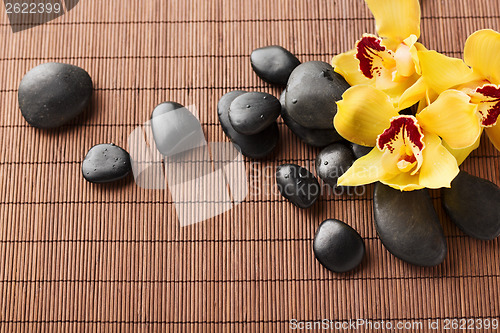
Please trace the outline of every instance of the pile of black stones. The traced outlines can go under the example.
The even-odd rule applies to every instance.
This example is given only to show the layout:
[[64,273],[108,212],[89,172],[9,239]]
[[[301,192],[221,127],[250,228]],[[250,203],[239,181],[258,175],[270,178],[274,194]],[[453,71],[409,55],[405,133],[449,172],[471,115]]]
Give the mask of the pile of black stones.
[[[270,156],[277,147],[279,139],[278,117],[301,140],[309,146],[323,148],[316,157],[315,172],[323,184],[333,189],[340,189],[337,195],[353,189],[337,187],[337,180],[357,159],[367,154],[373,148],[360,146],[346,141],[334,130],[333,119],[337,111],[336,103],[350,86],[328,63],[320,61],[301,62],[289,51],[279,46],[269,46],[254,50],[250,56],[251,65],[256,74],[268,83],[285,88],[279,98],[263,92],[238,90],[229,92],[220,98],[217,107],[218,117],[223,131],[241,153],[248,158],[261,159]],[[404,193],[377,182],[374,187],[373,208],[376,231],[386,249],[395,256],[409,263],[420,266],[433,266],[441,264],[446,258],[447,244],[442,227],[427,189]],[[22,115],[31,126],[45,130],[61,127],[68,124],[88,109],[92,98],[93,84],[89,74],[83,69],[73,65],[58,63],[44,63],[30,70],[21,81],[18,92],[19,105]],[[461,171],[452,184],[451,188],[442,190],[442,205],[450,218],[466,235],[483,240],[492,240],[500,236],[500,188],[490,181],[473,176]],[[352,227],[336,219],[328,219],[321,223],[314,236],[313,251],[318,261],[329,270],[340,273],[350,271],[358,267],[364,258],[365,246],[362,237]],[[201,128],[198,120],[183,106],[174,102],[166,102],[157,106],[151,115],[151,125],[158,150],[165,156],[176,154],[182,140],[182,147],[200,141]],[[126,150],[112,143],[101,143],[90,148],[82,163],[81,171],[84,179],[92,183],[109,183],[127,177],[131,170],[131,159]],[[315,204],[322,192],[320,182],[310,170],[295,164],[283,164],[276,168],[276,185],[282,196],[292,204],[304,210]]]
[[[336,131],[332,123],[337,111],[336,102],[342,98],[342,94],[349,88],[349,84],[327,63],[319,61],[301,62],[287,50],[279,46],[270,46],[254,50],[250,58],[252,67],[257,75],[267,82],[285,88],[280,97],[282,121],[297,137],[309,146],[323,148],[316,157],[315,171],[324,186],[330,187],[335,195],[356,194],[356,188],[345,188],[337,186],[337,180],[355,161],[374,149],[345,141]],[[402,192],[377,182],[374,187],[373,202],[373,212],[376,231],[386,249],[401,260],[419,266],[437,266],[445,260],[447,252],[447,242],[439,219],[427,189],[408,192]],[[278,140],[277,129],[274,125],[278,115],[276,100],[269,96],[258,104],[250,97],[263,93],[232,91],[220,98],[218,112],[221,125],[227,135],[244,155],[250,158],[261,158],[270,155]],[[500,189],[494,183],[470,175],[462,171],[453,182],[451,189],[442,189],[442,202],[446,212],[454,223],[469,236],[484,240],[492,240],[500,235]],[[355,269],[362,261],[365,251],[363,240],[355,230],[343,222],[335,219],[328,219],[318,227],[313,244],[313,250],[318,261],[328,269],[339,273]],[[322,192],[322,186],[314,174],[302,166],[294,164],[283,164],[276,168],[276,185],[282,196],[292,204],[303,209],[314,206]],[[252,145],[260,139],[271,144]],[[250,132],[240,129],[244,122],[245,128],[257,130]],[[274,130],[272,138],[270,127],[272,123]],[[264,119],[269,127],[264,130]],[[255,147],[261,148],[257,153]],[[254,140],[252,136],[261,138]]]

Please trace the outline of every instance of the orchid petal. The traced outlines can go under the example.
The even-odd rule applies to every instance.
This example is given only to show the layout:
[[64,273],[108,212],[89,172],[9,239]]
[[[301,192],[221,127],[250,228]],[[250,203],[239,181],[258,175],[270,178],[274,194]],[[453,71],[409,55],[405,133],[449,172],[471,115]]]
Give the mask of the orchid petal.
[[492,142],[496,149],[500,151],[500,123],[497,123],[496,125],[492,127],[486,128],[486,132],[491,142]]
[[423,151],[423,162],[420,171],[419,184],[423,187],[434,189],[445,187],[451,187],[452,180],[458,175],[459,171],[457,160],[455,158],[442,144],[441,139],[436,134],[428,132],[424,132],[424,142],[426,147]]
[[365,0],[375,18],[377,32],[379,36],[386,38],[397,45],[411,35],[420,36],[420,6],[418,0]]
[[465,160],[472,152],[473,151],[479,147],[481,136],[479,136],[475,143],[469,147],[457,149],[451,148],[444,140],[442,143],[445,148],[454,156],[457,161],[457,165],[461,165]]
[[[411,116],[399,116],[392,118],[390,127],[380,134],[377,140],[377,146],[371,153],[371,157],[358,164],[354,170],[348,177],[349,182],[354,182],[358,185],[378,180],[385,184],[401,190],[412,190],[417,188],[421,188],[418,183],[419,177],[418,173],[423,161],[423,152],[425,148],[422,131],[415,118]],[[377,148],[380,153],[376,152]]]
[[[416,42],[410,48],[411,55],[413,59],[415,66],[415,70],[418,75],[421,75],[421,71],[420,62],[418,55],[418,52],[423,51],[427,51],[427,49],[423,44]],[[404,43],[408,43],[408,41],[412,40],[413,35],[405,39]]]
[[[355,161],[353,165],[339,178],[337,184],[340,186],[357,186],[372,183],[384,179],[393,177],[398,172],[396,168],[387,168],[383,166],[384,157],[384,153],[377,148],[373,148],[371,152]],[[395,166],[395,162],[391,165]]]
[[421,189],[425,187],[419,184],[419,175],[412,175],[409,173],[400,173],[395,176],[389,179],[381,180],[382,183],[400,191],[411,191]]
[[381,182],[396,189],[403,191],[410,191],[425,188],[433,188],[450,187],[451,181],[455,178],[459,171],[457,162],[453,155],[443,146],[439,137],[432,133],[424,132],[423,140],[425,145],[423,152],[423,162],[418,174],[404,173],[398,174],[391,178],[381,180]]
[[406,78],[411,76],[416,73],[420,75],[420,69],[418,55],[418,51],[417,47],[425,49],[422,44],[416,42],[418,38],[414,35],[411,35],[402,42],[397,48],[394,54],[394,58],[396,62],[397,73],[397,77],[395,81],[400,81]]
[[479,79],[480,77],[460,59],[448,57],[435,51],[419,51],[418,56],[421,70],[426,84],[438,94],[446,90],[464,83]]
[[347,82],[352,86],[362,84],[366,84],[370,82],[370,80],[364,76],[362,72],[359,69],[359,61],[356,57],[356,50],[353,50],[337,55],[332,59],[332,65],[335,71],[344,77]]
[[447,90],[440,95],[434,102],[417,114],[417,118],[422,127],[427,131],[430,131],[440,136],[451,147],[456,149],[469,147],[475,143],[481,134],[481,129],[475,111],[477,107],[476,105],[469,103],[470,97],[465,93],[455,90]]
[[389,97],[383,92],[369,85],[360,85],[349,88],[343,95],[343,99],[337,102],[338,109],[334,121],[334,125],[338,133],[345,138],[350,141],[360,145],[373,147],[376,144],[377,136],[389,127],[391,118],[398,115],[397,111],[394,107]]
[[[383,91],[389,95],[393,103],[397,106],[401,97],[407,89],[417,81],[419,76],[415,70],[415,65],[410,54],[404,52],[399,54],[400,60],[394,58],[395,54],[383,44],[383,40],[373,35],[366,34],[356,43],[356,58],[358,61],[358,71],[368,79],[367,84],[371,84],[376,88]],[[403,72],[410,75],[409,77],[398,74],[397,67],[397,60]],[[411,62],[412,71],[408,69]],[[402,59],[408,57],[405,61]],[[337,58],[336,62],[340,62]]]
[[399,101],[399,105],[398,109],[403,110],[407,108],[412,106],[422,100],[425,99],[426,95],[427,87],[425,83],[423,78],[421,77],[410,87],[403,93]]
[[379,181],[387,185],[402,191],[409,191],[424,188],[433,188],[450,187],[451,181],[455,178],[459,171],[457,160],[443,145],[440,138],[434,133],[423,131],[414,116],[400,116],[392,118],[390,127],[383,132],[378,138],[376,147],[367,155],[357,160],[349,170],[339,178],[338,184],[344,186],[356,186]]
[[476,32],[469,36],[465,44],[464,51],[464,59],[466,64],[472,67],[475,72],[479,74],[485,79],[495,84],[500,84],[500,57],[498,56],[500,52],[500,33],[489,29],[484,29]]
[[417,82],[419,77],[418,74],[415,74],[410,77],[402,81],[392,81],[384,79],[378,79],[376,83],[376,88],[385,92],[391,99],[391,100],[396,108],[399,105],[401,98],[404,94],[413,84]]
[[415,73],[415,64],[412,55],[411,51],[411,47],[403,43],[399,46],[394,54],[394,58],[396,62],[397,73],[401,77],[409,77]]

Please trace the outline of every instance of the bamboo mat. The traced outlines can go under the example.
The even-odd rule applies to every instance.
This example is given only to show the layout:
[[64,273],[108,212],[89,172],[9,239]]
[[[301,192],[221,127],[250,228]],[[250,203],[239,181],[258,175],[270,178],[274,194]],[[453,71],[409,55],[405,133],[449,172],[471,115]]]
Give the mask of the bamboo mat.
[[[208,221],[180,228],[169,190],[143,190],[130,179],[109,185],[90,185],[81,176],[80,163],[91,145],[111,141],[127,149],[127,137],[136,127],[146,122],[157,103],[170,100],[197,107],[207,142],[228,141],[217,121],[216,106],[221,95],[234,89],[257,90],[279,95],[280,90],[262,82],[250,69],[249,54],[257,47],[278,43],[292,51],[301,61],[316,60],[330,61],[332,55],[349,50],[364,32],[374,32],[374,20],[362,0],[189,0],[111,1],[83,0],[67,14],[41,26],[13,34],[4,11],[0,16],[0,99],[0,331],[137,330],[210,332],[215,331],[289,331],[291,318],[301,321],[358,319],[425,322],[423,331],[431,320],[498,318],[500,314],[500,241],[483,242],[466,237],[447,219],[440,206],[440,192],[431,192],[448,240],[447,261],[435,268],[419,268],[401,262],[386,251],[375,233],[372,215],[372,186],[362,197],[324,196],[311,210],[296,209],[273,190],[274,167],[285,162],[296,163],[314,170],[314,159],[318,151],[300,142],[282,123],[279,149],[272,157],[257,164],[245,163],[259,191],[252,191],[245,201],[231,210]],[[29,127],[18,110],[17,87],[24,74],[35,65],[50,61],[66,62],[86,68],[94,80],[95,90],[91,110],[68,126],[49,132]],[[428,47],[460,58],[466,37],[479,28],[500,29],[500,3],[495,0],[422,0],[422,42]],[[317,225],[326,218],[340,218],[360,232],[368,251],[360,269],[348,274],[335,274],[326,270],[313,258],[312,241]],[[485,138],[480,147],[462,166],[467,171],[500,184],[499,154]]]

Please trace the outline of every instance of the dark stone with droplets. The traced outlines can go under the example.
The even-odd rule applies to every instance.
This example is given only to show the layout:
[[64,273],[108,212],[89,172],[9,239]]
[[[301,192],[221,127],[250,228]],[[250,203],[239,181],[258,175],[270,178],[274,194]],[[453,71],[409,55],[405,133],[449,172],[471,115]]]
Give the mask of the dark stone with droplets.
[[230,106],[229,115],[229,119],[233,128],[238,132],[245,135],[252,135],[261,132],[275,122],[281,111],[281,105],[278,99],[270,94],[259,92],[249,92],[236,97]]
[[293,120],[304,127],[312,129],[330,129],[334,130],[333,123],[333,119],[337,111],[336,101],[338,101],[342,98],[342,94],[350,87],[343,77],[334,71],[332,67],[327,63],[319,61],[310,61],[300,65],[294,70],[289,79],[286,90],[285,103],[286,109]]
[[92,147],[88,152],[82,163],[82,173],[84,178],[88,181],[94,183],[106,183],[111,182],[125,178],[131,170],[131,163],[129,154],[122,148],[113,144],[99,144]]
[[453,222],[464,232],[468,235],[475,238],[483,240],[492,240],[496,238],[500,235],[500,188],[496,185],[488,180],[473,176],[463,171],[461,171],[457,177],[453,180],[449,189],[442,189],[443,197],[443,206]]
[[403,192],[377,182],[374,190],[373,209],[376,230],[384,246],[395,256],[411,264],[422,266],[435,266],[440,264],[444,261],[447,251],[447,245],[439,219],[435,210],[429,193],[427,189]]
[[313,250],[316,258],[323,266],[331,271],[339,273],[347,272],[352,270],[359,266],[365,254],[365,248],[363,240],[357,231],[343,222],[335,219],[329,219],[322,222],[316,231],[313,244]]
[[286,109],[285,104],[285,100],[286,90],[281,95],[280,100],[282,108],[281,111],[281,116],[284,122],[290,130],[304,142],[309,145],[315,147],[324,147],[332,143],[337,142],[344,139],[333,129],[312,129],[304,127],[299,124],[292,119]]
[[278,189],[282,195],[284,197],[293,204],[300,208],[307,208],[313,205],[320,195],[320,186],[317,179],[311,172],[304,168],[294,164],[285,164],[277,167],[276,176],[276,180]]
[[275,122],[261,132],[253,135],[244,135],[237,132],[232,126],[229,120],[229,111],[231,103],[239,96],[246,92],[240,90],[230,92],[221,97],[218,103],[217,109],[219,121],[224,132],[242,154],[250,158],[262,158],[271,154],[278,144],[279,138],[279,131],[277,123]]
[[334,188],[336,187],[338,178],[343,174],[351,167],[355,160],[355,157],[351,149],[343,143],[335,143],[323,149],[318,155],[316,159],[316,170],[318,177],[322,179],[327,184]]
[[266,46],[268,47],[259,48],[253,51],[250,57],[252,67],[256,74],[264,80],[269,83],[284,86],[286,85],[290,76],[293,71],[300,63],[300,62],[294,55],[284,48],[280,46]]
[[19,86],[18,93],[19,106],[23,116],[29,124],[35,127],[44,129],[60,127],[81,114],[87,107],[90,103],[93,89],[91,77],[84,69],[70,64],[56,63],[52,62],[42,64],[37,66],[28,72],[23,78]]

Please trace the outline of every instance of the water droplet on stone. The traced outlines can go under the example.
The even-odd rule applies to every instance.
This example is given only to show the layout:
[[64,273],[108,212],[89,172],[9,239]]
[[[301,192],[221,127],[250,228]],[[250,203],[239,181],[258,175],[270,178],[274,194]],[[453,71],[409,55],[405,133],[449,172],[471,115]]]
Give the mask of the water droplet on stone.
[[[123,178],[131,171],[130,158],[128,153],[118,146],[109,144],[99,144],[90,149],[82,163],[82,173],[85,179],[93,183],[100,183],[109,182]],[[98,154],[96,159],[96,154]]]
[[249,108],[252,106],[248,104],[247,103],[246,107]]
[[327,184],[333,188],[337,188],[337,180],[345,171],[351,167],[355,160],[355,158],[351,148],[345,144],[339,143],[335,143],[323,149],[318,155],[316,161],[316,172],[319,178],[320,178]]
[[292,103],[295,104],[298,102],[297,99],[292,99]]

